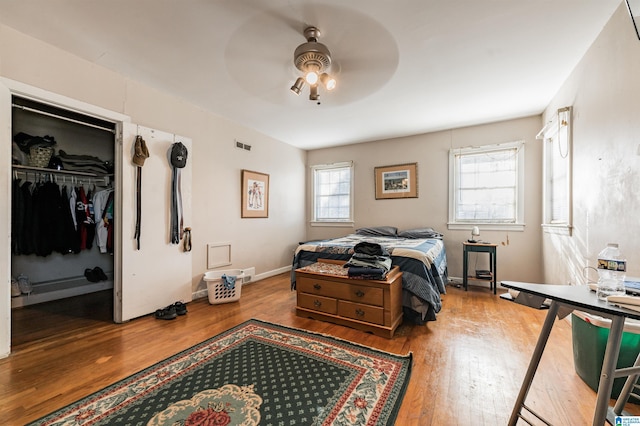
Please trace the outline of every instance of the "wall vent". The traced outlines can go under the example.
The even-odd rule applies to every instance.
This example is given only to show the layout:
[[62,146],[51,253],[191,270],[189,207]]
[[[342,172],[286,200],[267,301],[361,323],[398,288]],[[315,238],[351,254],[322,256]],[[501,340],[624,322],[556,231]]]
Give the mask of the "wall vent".
[[248,151],[250,151],[252,147],[251,146],[251,145],[243,143],[243,142],[236,140],[234,140],[235,146],[236,148],[241,149]]

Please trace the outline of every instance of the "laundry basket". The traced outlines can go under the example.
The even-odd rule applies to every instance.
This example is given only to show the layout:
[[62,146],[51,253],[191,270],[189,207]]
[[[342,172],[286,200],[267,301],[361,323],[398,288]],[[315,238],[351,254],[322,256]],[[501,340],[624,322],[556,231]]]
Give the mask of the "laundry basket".
[[[241,293],[242,281],[245,275],[243,271],[238,269],[229,270],[209,271],[205,273],[204,280],[207,284],[209,304],[218,304],[236,301],[240,299]],[[235,281],[232,286],[225,277],[235,278]]]

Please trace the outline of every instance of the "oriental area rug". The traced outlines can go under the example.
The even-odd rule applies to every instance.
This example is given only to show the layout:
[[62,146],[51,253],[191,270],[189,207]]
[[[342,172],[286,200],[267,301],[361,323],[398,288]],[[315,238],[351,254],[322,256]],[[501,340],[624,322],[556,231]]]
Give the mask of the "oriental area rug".
[[323,335],[308,332],[254,319],[250,320],[175,355],[36,421],[31,425],[331,425],[393,425],[411,374],[412,355],[398,356]]

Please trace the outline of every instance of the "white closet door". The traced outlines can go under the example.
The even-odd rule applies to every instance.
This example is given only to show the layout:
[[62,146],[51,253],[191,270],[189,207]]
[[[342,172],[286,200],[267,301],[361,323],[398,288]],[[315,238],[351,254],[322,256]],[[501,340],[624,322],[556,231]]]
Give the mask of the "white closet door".
[[[182,244],[171,244],[170,233],[172,169],[169,161],[171,146],[180,140],[187,148],[189,156],[185,168],[180,168],[184,227],[191,227],[192,143],[190,139],[124,122],[123,132],[120,188],[122,215],[114,220],[121,220],[121,270],[120,279],[115,282],[115,321],[120,322],[152,313],[177,301],[190,302],[192,297],[192,252],[185,252]],[[138,250],[135,235],[136,213],[136,167],[132,162],[135,137],[139,134],[144,139],[150,154],[142,168],[142,189],[140,250]]]
[[0,206],[0,258],[0,358],[7,357],[10,351],[11,331],[11,307],[10,294],[11,270],[11,256],[10,252],[11,242],[10,236],[11,224],[11,202],[11,156],[12,147],[11,124],[11,95],[9,89],[0,83],[0,186],[0,200],[3,200]]

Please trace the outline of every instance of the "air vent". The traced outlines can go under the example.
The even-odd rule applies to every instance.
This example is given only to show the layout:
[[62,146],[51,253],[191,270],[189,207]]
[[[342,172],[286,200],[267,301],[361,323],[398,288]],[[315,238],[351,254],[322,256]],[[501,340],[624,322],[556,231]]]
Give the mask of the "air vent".
[[234,140],[235,146],[236,148],[248,151],[252,150],[251,149],[251,145],[243,143],[243,142],[236,140]]

